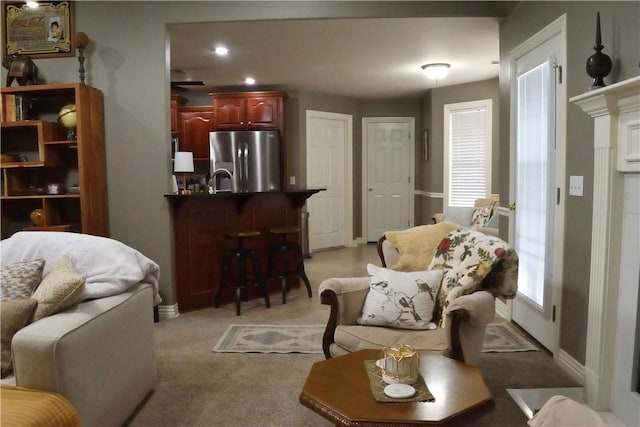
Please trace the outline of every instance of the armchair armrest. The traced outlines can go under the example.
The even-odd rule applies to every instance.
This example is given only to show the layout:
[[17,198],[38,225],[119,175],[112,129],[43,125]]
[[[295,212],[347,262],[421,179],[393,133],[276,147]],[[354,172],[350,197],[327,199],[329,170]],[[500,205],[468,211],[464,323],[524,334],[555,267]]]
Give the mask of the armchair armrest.
[[322,304],[330,306],[330,314],[323,337],[323,351],[327,359],[331,358],[330,347],[334,342],[335,329],[339,325],[353,325],[357,324],[357,318],[361,315],[364,302],[369,291],[370,281],[369,277],[359,277],[355,278],[332,278],[324,280],[319,287],[319,291]]
[[435,213],[432,218],[433,225],[443,221],[444,217],[444,213]]

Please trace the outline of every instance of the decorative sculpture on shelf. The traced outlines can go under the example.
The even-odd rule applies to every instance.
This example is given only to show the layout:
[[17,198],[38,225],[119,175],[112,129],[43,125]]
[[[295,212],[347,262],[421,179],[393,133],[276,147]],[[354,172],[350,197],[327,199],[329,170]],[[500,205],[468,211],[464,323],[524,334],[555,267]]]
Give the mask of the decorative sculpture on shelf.
[[598,10],[597,14],[596,33],[596,43],[594,47],[595,53],[588,58],[586,64],[586,70],[588,75],[595,79],[590,89],[596,89],[607,86],[606,85],[603,80],[610,72],[612,68],[612,61],[609,56],[601,52],[604,47],[601,43],[600,14]]
[[12,54],[5,57],[2,61],[3,67],[7,69],[6,86],[10,87],[14,79],[17,81],[20,86],[30,85],[34,85],[38,83],[38,71],[37,67],[31,58],[28,56],[16,54]]
[[89,43],[89,38],[87,34],[83,32],[78,32],[73,35],[75,45],[78,50],[79,72],[80,82],[84,84],[85,80],[85,72],[84,63],[85,59],[84,52]]

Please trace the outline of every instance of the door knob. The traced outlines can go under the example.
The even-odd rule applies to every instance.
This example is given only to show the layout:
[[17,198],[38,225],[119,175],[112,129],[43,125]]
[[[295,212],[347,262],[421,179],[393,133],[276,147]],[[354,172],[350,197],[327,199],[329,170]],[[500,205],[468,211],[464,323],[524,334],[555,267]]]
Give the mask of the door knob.
[[514,202],[512,203],[510,203],[509,206],[508,205],[510,211],[514,211],[516,208],[516,203]]
[[369,192],[372,192],[373,190],[372,186],[371,188],[370,186],[368,189]]

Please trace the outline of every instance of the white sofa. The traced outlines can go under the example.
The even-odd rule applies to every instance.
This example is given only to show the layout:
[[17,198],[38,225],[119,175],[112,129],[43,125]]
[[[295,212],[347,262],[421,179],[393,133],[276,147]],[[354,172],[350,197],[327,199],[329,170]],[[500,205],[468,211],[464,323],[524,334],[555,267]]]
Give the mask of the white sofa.
[[13,337],[12,344],[14,376],[1,381],[22,387],[56,392],[67,398],[78,412],[83,426],[121,426],[152,390],[156,382],[156,365],[154,335],[153,306],[160,301],[157,292],[159,272],[157,265],[132,248],[110,239],[73,233],[20,232],[1,242],[3,265],[26,260],[41,258],[45,260],[45,269],[63,254],[67,254],[74,262],[78,271],[86,276],[85,297],[79,304],[61,312],[43,318],[19,330]]

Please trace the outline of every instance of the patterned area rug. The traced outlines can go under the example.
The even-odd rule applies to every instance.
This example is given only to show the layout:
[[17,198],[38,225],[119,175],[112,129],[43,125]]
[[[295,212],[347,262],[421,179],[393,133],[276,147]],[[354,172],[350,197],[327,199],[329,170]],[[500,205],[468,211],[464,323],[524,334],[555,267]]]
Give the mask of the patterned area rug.
[[223,335],[215,345],[213,352],[231,352],[246,353],[250,352],[265,353],[322,353],[322,336],[324,332],[325,325],[244,325],[234,324],[229,326]]
[[538,349],[534,344],[529,341],[526,337],[507,322],[501,322],[488,324],[487,326],[483,348],[483,352],[512,352],[537,351]]
[[[326,325],[258,325],[234,324],[229,326],[223,335],[218,341],[212,351],[214,352],[257,353],[322,353],[322,336]],[[538,351],[537,347],[507,322],[488,324],[483,347],[483,352],[511,352]]]

